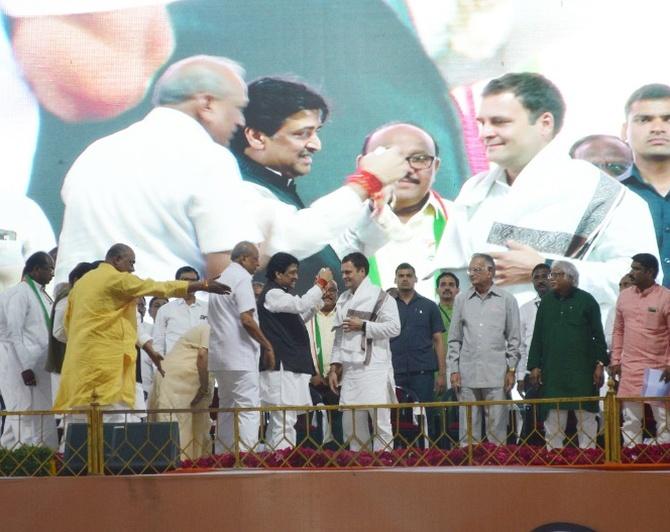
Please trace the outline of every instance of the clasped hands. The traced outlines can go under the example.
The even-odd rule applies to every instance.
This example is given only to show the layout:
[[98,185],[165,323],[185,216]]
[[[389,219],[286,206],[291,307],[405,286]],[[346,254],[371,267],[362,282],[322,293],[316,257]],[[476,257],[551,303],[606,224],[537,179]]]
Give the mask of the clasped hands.
[[497,285],[509,285],[527,283],[531,281],[531,273],[534,267],[545,260],[535,249],[530,246],[509,239],[505,244],[508,248],[508,251],[494,252],[489,253],[495,261],[496,267],[495,281]]

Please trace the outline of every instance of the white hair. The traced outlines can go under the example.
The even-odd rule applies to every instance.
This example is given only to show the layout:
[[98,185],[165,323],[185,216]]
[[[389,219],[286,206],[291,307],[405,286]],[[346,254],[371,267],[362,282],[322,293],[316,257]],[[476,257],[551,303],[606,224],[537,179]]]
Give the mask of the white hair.
[[565,273],[566,277],[570,278],[574,287],[578,287],[579,281],[579,274],[577,269],[572,262],[565,261],[554,261],[552,265],[552,271],[554,268],[562,270]]
[[236,62],[224,57],[203,55],[196,55],[181,60],[171,65],[156,82],[153,93],[152,102],[155,106],[177,104],[189,99],[198,93],[208,93],[220,97],[226,97],[232,88],[230,73],[242,79],[245,73],[241,65]]

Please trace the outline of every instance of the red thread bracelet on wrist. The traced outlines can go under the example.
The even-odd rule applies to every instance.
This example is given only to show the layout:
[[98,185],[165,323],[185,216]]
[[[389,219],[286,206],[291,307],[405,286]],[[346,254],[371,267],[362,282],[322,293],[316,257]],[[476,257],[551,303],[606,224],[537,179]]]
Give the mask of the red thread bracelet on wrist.
[[361,186],[369,197],[371,197],[382,190],[383,185],[377,176],[370,172],[358,168],[354,173],[348,176],[345,182],[347,184],[353,184]]

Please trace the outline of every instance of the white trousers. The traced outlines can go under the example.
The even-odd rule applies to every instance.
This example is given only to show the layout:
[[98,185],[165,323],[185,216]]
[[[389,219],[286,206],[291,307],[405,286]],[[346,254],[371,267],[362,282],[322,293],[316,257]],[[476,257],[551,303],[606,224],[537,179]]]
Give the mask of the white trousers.
[[[549,450],[563,447],[565,438],[565,430],[567,422],[568,410],[552,409],[548,414],[544,424],[546,445]],[[579,448],[596,448],[597,426],[597,414],[589,411],[578,409],[574,410],[577,420],[577,431]]]
[[[260,408],[259,371],[212,371],[218,385],[219,403],[220,408]],[[259,411],[238,412],[238,429],[240,450],[245,451],[252,450],[257,446],[260,421]],[[216,454],[234,451],[235,436],[234,421],[234,413],[220,412],[217,416],[217,423],[215,449]]]
[[[50,410],[52,406],[52,398],[51,375],[42,368],[33,369],[37,383],[36,386],[26,386],[23,382],[21,375],[21,369],[9,356],[8,352],[2,352],[0,363],[0,372],[2,376],[1,388],[7,411],[23,411]],[[55,450],[58,446],[58,441],[55,416],[51,414],[35,415],[6,416],[4,432],[0,438],[0,446],[7,448],[12,448],[19,444],[34,445],[43,445]]]
[[[638,444],[643,443],[642,424],[642,420],[644,416],[644,402],[623,401],[623,421],[622,430],[624,446],[632,446]],[[667,410],[663,405],[650,404],[651,410],[656,423],[656,440],[657,444],[663,444],[670,443],[670,432],[668,429]]]
[[[311,406],[311,398],[309,387],[310,375],[283,370],[281,366],[279,371],[263,371],[260,375],[261,401],[264,406]],[[296,446],[296,433],[295,426],[298,416],[303,410],[298,409],[275,411],[270,412],[265,438],[269,450],[276,450]]]
[[[344,443],[348,443],[351,451],[358,451],[363,450],[372,451],[393,450],[393,438],[391,422],[390,409],[386,408],[379,408],[377,409],[357,409],[353,411],[350,409],[343,409],[342,422]],[[371,436],[369,428],[369,419],[371,419],[374,432],[374,439],[371,440]]]
[[[477,406],[472,406],[472,443],[478,443],[482,441],[482,413],[486,418],[486,437],[489,442],[499,445],[505,445],[507,437],[508,411],[507,405],[490,405],[485,407]],[[458,401],[494,401],[506,399],[503,388],[477,388],[461,387],[458,397]],[[467,430],[467,407],[461,406],[459,410],[459,438],[462,445],[468,445]]]

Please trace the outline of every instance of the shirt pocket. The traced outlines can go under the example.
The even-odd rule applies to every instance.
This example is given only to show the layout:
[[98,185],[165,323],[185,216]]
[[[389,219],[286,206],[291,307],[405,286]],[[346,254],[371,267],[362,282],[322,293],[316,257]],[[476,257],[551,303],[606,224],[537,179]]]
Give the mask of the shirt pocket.
[[644,313],[643,324],[645,328],[655,330],[662,326],[663,322],[663,316],[661,312],[655,311],[651,311],[647,309]]
[[499,307],[493,307],[487,314],[485,320],[483,320],[486,334],[487,332],[490,336],[490,340],[493,346],[499,347],[505,343],[504,334],[506,326],[506,313],[505,308]]
[[567,314],[566,319],[567,324],[573,327],[582,327],[587,324],[587,320],[585,315],[581,312],[573,312]]

